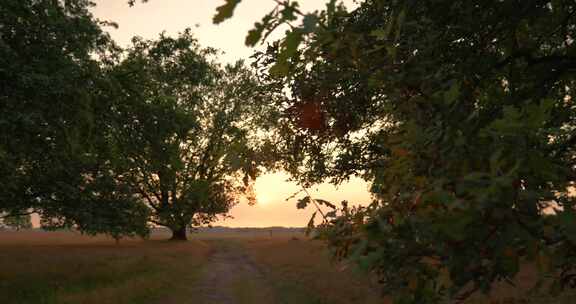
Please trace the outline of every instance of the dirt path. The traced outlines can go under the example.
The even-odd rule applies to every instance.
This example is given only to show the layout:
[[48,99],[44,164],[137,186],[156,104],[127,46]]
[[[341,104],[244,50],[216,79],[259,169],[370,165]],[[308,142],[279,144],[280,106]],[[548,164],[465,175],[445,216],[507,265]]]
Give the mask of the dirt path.
[[199,303],[208,304],[224,304],[263,303],[270,304],[274,303],[272,290],[268,285],[262,269],[255,264],[239,242],[224,240],[209,241],[212,251],[201,277],[195,290],[196,295],[195,298],[200,300]]

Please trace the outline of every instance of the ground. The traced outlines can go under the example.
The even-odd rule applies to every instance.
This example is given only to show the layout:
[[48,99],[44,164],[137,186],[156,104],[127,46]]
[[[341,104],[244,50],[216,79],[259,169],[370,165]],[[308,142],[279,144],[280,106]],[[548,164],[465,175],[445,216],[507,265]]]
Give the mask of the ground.
[[[0,232],[0,304],[49,304],[62,303],[135,304],[139,303],[168,304],[353,304],[391,303],[389,298],[380,296],[376,285],[350,265],[331,263],[328,251],[321,242],[312,240],[299,233],[282,233],[254,230],[246,232],[226,233],[222,232],[194,234],[188,242],[176,242],[166,241],[170,234],[155,233],[150,240],[123,240],[118,243],[106,237],[89,237],[70,232],[48,232],[36,231],[14,232]],[[524,301],[506,300],[520,294],[519,290],[506,285],[496,286],[494,294],[502,300],[496,300],[480,296],[475,297],[466,304],[491,303],[511,304],[516,303],[542,304],[547,303],[576,303],[576,296],[572,293],[561,299],[535,298]],[[520,274],[517,286],[521,288],[533,277],[533,272],[527,271]]]
[[193,235],[189,242],[172,242],[162,240],[169,235],[156,234],[149,240],[124,240],[117,244],[112,240],[104,237],[88,237],[69,232],[52,232],[30,231],[26,232],[0,232],[0,302],[4,304],[13,303],[110,303],[199,303],[203,304],[316,303],[383,303],[375,290],[364,284],[360,274],[338,268],[330,263],[326,250],[319,242],[306,239],[302,234],[280,233],[272,236],[267,232],[258,233],[206,234]]

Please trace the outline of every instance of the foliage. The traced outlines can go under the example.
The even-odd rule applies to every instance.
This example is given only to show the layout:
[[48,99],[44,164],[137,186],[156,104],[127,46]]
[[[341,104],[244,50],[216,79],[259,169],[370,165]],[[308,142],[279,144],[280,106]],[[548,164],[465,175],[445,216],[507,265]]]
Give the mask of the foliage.
[[[56,1],[40,0],[7,0],[0,3],[0,113],[0,212],[19,213],[33,208],[44,217],[46,223],[58,226],[77,227],[88,233],[105,232],[111,230],[128,234],[144,234],[146,222],[139,222],[138,229],[133,229],[137,222],[136,217],[130,226],[123,227],[117,223],[127,222],[125,216],[132,213],[133,199],[117,186],[109,174],[110,164],[107,160],[111,152],[106,141],[107,119],[111,104],[105,93],[110,90],[103,67],[117,49],[100,26],[115,24],[97,20],[90,14],[89,9],[93,4],[86,0]],[[96,209],[108,214],[104,223],[96,215]]]
[[125,51],[116,46],[102,27],[116,24],[94,19],[88,9],[94,4],[87,0],[59,1],[27,1],[4,1],[0,6],[0,106],[0,211],[14,214],[31,211],[39,214],[44,228],[75,228],[87,234],[107,233],[116,238],[123,236],[146,236],[149,232],[149,221],[168,226],[185,237],[186,226],[211,223],[217,214],[225,214],[243,193],[254,199],[251,184],[258,172],[258,166],[267,160],[262,157],[263,138],[253,136],[258,129],[263,133],[271,113],[262,102],[269,93],[257,88],[253,74],[240,63],[222,68],[208,59],[217,52],[211,49],[201,49],[188,30],[175,40],[163,35],[156,42],[136,38],[132,47]]
[[430,303],[464,299],[476,291],[488,292],[494,282],[512,280],[524,262],[538,263],[543,286],[554,294],[574,285],[576,202],[569,189],[575,178],[576,107],[571,96],[574,87],[576,7],[572,1],[413,1],[365,0],[350,12],[330,0],[324,10],[307,14],[300,12],[295,1],[283,1],[248,33],[247,44],[254,45],[283,23],[291,25],[284,38],[271,44],[258,58],[263,80],[269,82],[272,88],[289,88],[292,98],[279,122],[284,144],[277,145],[286,168],[305,185],[330,179],[337,184],[352,175],[360,175],[373,183],[374,202],[368,207],[350,208],[344,203],[336,218],[325,221],[323,233],[339,258],[352,258],[377,275],[386,292],[394,295],[398,303]]
[[125,53],[125,58],[114,67],[112,74],[119,87],[120,94],[115,108],[116,120],[112,133],[118,155],[117,181],[129,188],[130,193],[151,210],[150,221],[156,224],[168,227],[175,233],[174,238],[185,238],[185,228],[207,224],[216,220],[216,216],[226,214],[231,207],[238,202],[242,194],[251,194],[251,184],[258,173],[259,164],[256,138],[254,132],[260,128],[267,115],[263,103],[265,92],[258,89],[253,75],[241,62],[223,68],[210,61],[216,50],[201,48],[187,29],[177,38],[166,37],[163,33],[157,41],[134,38],[132,47]]

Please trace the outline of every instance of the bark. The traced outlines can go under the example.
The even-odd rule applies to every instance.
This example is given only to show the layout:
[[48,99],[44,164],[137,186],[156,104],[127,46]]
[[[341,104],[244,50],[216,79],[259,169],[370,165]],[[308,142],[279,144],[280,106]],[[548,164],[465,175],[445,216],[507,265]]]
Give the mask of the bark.
[[187,235],[186,226],[175,229],[171,229],[172,231],[172,235],[171,240],[182,241],[186,241],[187,239]]

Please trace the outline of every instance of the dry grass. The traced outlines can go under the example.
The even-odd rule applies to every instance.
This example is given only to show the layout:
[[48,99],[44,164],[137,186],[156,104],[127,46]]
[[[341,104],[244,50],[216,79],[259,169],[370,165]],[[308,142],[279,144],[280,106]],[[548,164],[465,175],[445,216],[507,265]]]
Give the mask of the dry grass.
[[[116,245],[114,240],[104,237],[89,237],[67,232],[0,232],[0,303],[160,303],[202,303],[206,296],[198,291],[205,275],[211,271],[210,255],[215,249],[233,250],[246,257],[238,263],[251,262],[252,272],[239,272],[229,287],[237,303],[255,304],[286,303],[310,304],[329,303],[382,303],[360,277],[348,271],[337,271],[329,262],[325,249],[317,242],[303,240],[302,235],[291,233],[277,233],[271,238],[268,232],[253,233],[202,234],[193,236],[193,240],[184,243],[161,241],[168,235],[156,234],[150,241],[134,240],[125,240]],[[291,239],[296,236],[302,239],[297,241]],[[265,289],[267,296],[262,296]]]
[[298,238],[286,237],[264,238],[249,240],[244,243],[247,249],[254,258],[256,262],[264,267],[278,291],[284,300],[282,303],[331,303],[335,304],[360,303],[364,304],[375,303],[390,303],[389,299],[383,299],[379,297],[375,287],[362,274],[331,263],[328,251],[321,242],[309,240],[300,235]]
[[[312,241],[297,233],[276,233],[271,237],[266,230],[260,232],[240,233],[208,233],[196,234],[190,242],[168,242],[166,233],[155,233],[151,240],[123,240],[117,245],[114,240],[104,237],[90,237],[68,232],[0,232],[0,304],[52,303],[89,303],[107,304],[142,303],[273,304],[357,304],[390,303],[389,299],[379,297],[378,288],[369,282],[363,273],[331,263],[328,251],[321,242]],[[466,303],[473,304],[486,303],[527,304],[576,303],[575,293],[565,295],[561,298],[533,297],[517,301],[531,284],[535,275],[535,269],[527,268],[518,276],[516,288],[506,284],[497,285],[490,298],[478,295]],[[210,298],[216,292],[227,295],[232,301],[214,303]],[[219,260],[214,252],[226,253]]]
[[[380,298],[377,291],[378,287],[366,280],[366,275],[354,270],[354,266],[346,267],[331,263],[327,248],[320,242],[308,240],[300,236],[297,241],[288,237],[251,239],[244,243],[257,263],[266,266],[276,285],[289,300],[282,303],[392,303],[388,297]],[[536,283],[537,271],[535,267],[526,265],[517,276],[513,285],[503,282],[495,284],[490,295],[475,294],[465,304],[571,304],[576,303],[576,292],[568,292],[557,298],[553,298],[545,294],[536,295],[527,293]],[[298,298],[298,295],[307,295],[307,298]]]
[[188,283],[193,283],[209,251],[208,247],[201,241],[193,241],[185,243],[177,243],[154,240],[149,241],[133,240],[122,241],[118,246],[113,240],[103,237],[87,237],[71,233],[22,232],[18,233],[2,232],[0,236],[0,303],[154,303],[186,287]]

